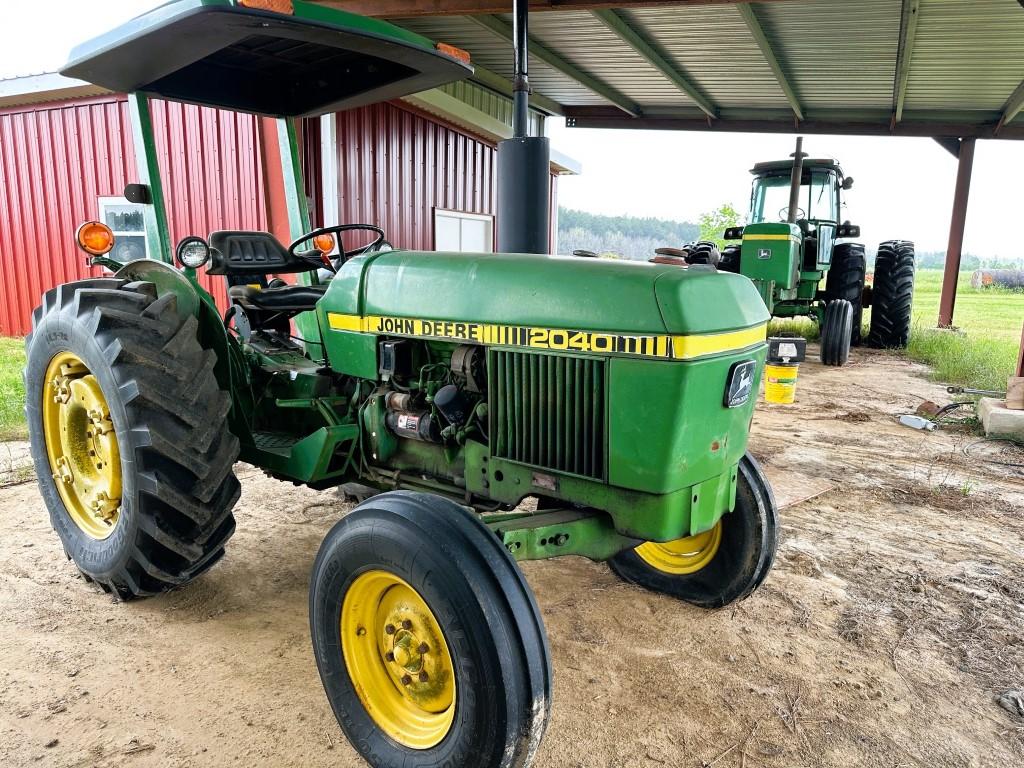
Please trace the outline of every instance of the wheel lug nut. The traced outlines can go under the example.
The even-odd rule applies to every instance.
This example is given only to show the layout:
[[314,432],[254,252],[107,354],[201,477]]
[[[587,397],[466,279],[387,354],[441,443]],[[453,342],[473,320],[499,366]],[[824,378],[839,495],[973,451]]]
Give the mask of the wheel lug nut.
[[403,629],[407,630],[411,630],[413,625],[412,624],[411,620],[407,619],[402,621],[402,625]]
[[424,683],[428,681],[429,677],[427,671],[421,671],[418,676],[419,682]]
[[396,630],[396,629],[393,625],[389,624],[388,623],[385,627],[385,632],[386,634],[391,635],[395,634]]
[[404,674],[401,679],[402,684],[406,686],[410,685],[412,682],[412,678],[409,674]]
[[423,642],[417,648],[417,652],[421,654],[425,654],[429,651],[429,647],[427,643]]
[[394,653],[390,651],[386,652],[385,657],[388,662],[394,662],[395,658]]

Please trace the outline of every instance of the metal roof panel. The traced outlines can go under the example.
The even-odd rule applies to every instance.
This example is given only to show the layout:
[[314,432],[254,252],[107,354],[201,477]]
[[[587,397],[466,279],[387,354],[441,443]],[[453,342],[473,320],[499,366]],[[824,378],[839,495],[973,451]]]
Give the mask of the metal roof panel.
[[[513,60],[512,45],[464,17],[447,17],[439,18],[417,17],[393,20],[397,25],[431,38],[455,45],[468,51],[473,62],[507,78],[512,79]],[[531,56],[529,64],[531,86],[545,96],[561,104],[574,106],[587,105],[608,105],[607,101],[566,76]]]
[[809,110],[817,108],[891,108],[901,15],[901,3],[897,0],[818,0],[814,2],[786,2],[755,4],[754,10],[783,69],[790,79],[802,104]]
[[654,8],[622,12],[630,25],[690,77],[691,81],[715,103],[724,108],[748,107],[788,109],[788,102],[738,11],[729,5],[692,6],[682,10],[674,8]]
[[906,100],[907,110],[947,109],[999,111],[1024,77],[1024,11],[1016,0],[921,0],[915,45],[910,63]]

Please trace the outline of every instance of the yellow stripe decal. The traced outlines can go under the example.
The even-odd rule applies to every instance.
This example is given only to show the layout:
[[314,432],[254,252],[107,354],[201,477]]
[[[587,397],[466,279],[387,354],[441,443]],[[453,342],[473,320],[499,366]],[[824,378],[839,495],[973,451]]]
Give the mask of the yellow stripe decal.
[[767,325],[763,323],[749,328],[725,333],[690,335],[629,335],[618,333],[503,325],[410,318],[373,316],[360,316],[328,312],[329,327],[334,330],[393,336],[416,337],[548,350],[619,354],[646,358],[684,360],[742,350],[765,342]]
[[745,234],[742,241],[780,240],[789,240],[800,241],[797,236],[790,234],[759,234],[755,233],[750,235]]

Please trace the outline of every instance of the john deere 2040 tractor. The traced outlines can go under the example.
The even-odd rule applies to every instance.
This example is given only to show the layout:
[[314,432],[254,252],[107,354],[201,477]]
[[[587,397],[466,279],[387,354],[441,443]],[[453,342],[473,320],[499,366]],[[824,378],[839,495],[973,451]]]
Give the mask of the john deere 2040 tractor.
[[[528,766],[549,719],[552,679],[544,623],[516,561],[574,554],[606,562],[625,580],[710,609],[744,598],[760,585],[772,565],[777,539],[776,507],[767,481],[745,447],[764,361],[767,312],[750,280],[714,270],[520,254],[433,253],[391,250],[373,223],[311,229],[301,206],[293,116],[320,114],[439,85],[472,72],[462,55],[387,24],[300,2],[184,0],[167,4],[74,51],[66,74],[130,93],[145,179],[126,193],[144,204],[154,250],[160,256],[162,209],[145,94],[277,116],[296,236],[287,247],[265,231],[221,231],[183,238],[175,248],[178,267],[157,258],[120,264],[109,258],[113,234],[99,222],[86,222],[76,234],[81,247],[112,275],[62,285],[44,295],[27,342],[27,413],[41,492],[66,552],[86,577],[121,599],[143,597],[189,583],[225,555],[240,487],[232,466],[240,458],[285,481],[323,489],[346,484],[367,498],[328,533],[313,564],[309,604],[313,650],[327,696],[352,745],[374,766]],[[232,304],[225,318],[196,279],[199,269],[223,278]]]
[[849,240],[860,237],[860,228],[841,220],[841,196],[852,187],[853,179],[845,174],[837,161],[829,159],[805,159],[800,138],[793,159],[756,164],[747,226],[726,229],[725,239],[743,241],[723,249],[719,269],[740,273],[752,279],[770,313],[777,317],[810,316],[820,325],[822,361],[825,365],[843,365],[848,361],[850,346],[861,343],[862,309],[872,307],[868,345],[886,348],[906,347],[909,335],[915,264],[914,243],[898,240],[884,242],[878,247],[872,286],[865,286],[865,246]]

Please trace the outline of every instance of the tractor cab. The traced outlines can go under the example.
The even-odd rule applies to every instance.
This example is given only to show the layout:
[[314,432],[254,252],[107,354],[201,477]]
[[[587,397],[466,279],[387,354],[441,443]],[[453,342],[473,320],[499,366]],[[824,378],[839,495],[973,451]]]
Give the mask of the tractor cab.
[[[840,220],[841,193],[852,186],[853,178],[845,176],[838,162],[831,159],[806,159],[803,164],[795,221],[805,239],[801,265],[804,271],[814,271],[830,263]],[[750,224],[788,221],[793,167],[793,160],[757,163],[751,171],[754,176],[748,218]]]

